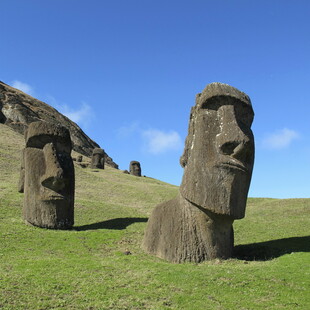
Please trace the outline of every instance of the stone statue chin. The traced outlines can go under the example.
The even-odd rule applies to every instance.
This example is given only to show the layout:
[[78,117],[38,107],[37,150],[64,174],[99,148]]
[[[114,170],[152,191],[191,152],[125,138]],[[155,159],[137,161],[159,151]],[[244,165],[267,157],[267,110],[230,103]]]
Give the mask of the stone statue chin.
[[144,249],[150,253],[173,262],[193,261],[198,262],[209,259],[231,257],[233,248],[233,220],[244,218],[247,197],[252,173],[254,158],[254,139],[251,128],[254,115],[249,96],[226,84],[213,83],[208,85],[196,98],[196,104],[191,110],[188,134],[186,139],[184,152],[180,160],[184,173],[178,197],[175,199],[155,207],[154,211],[149,220],[143,242]]
[[21,182],[24,193],[23,214],[25,221],[30,224],[44,228],[63,229],[67,229],[72,227],[74,223],[74,168],[71,155],[72,146],[69,131],[64,127],[40,121],[31,123],[25,135],[26,142],[26,146],[22,154],[22,165]]

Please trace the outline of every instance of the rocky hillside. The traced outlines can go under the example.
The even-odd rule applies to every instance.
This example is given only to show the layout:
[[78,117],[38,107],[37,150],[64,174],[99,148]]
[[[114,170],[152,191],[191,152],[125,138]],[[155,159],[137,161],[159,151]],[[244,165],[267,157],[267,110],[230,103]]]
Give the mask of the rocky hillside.
[[[10,127],[22,135],[25,129],[32,122],[40,120],[44,120],[53,123],[59,123],[68,128],[70,132],[74,150],[86,156],[90,156],[93,149],[100,146],[86,135],[78,125],[49,105],[30,96],[17,89],[14,88],[0,81],[0,122]],[[112,158],[106,155],[106,163],[114,168],[118,168],[117,164],[113,162]]]

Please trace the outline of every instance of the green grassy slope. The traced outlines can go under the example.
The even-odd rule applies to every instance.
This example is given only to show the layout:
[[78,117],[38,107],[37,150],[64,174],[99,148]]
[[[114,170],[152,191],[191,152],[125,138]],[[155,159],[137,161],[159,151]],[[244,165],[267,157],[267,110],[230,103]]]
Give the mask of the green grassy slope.
[[[225,261],[216,260],[199,264],[172,264],[146,254],[139,248],[148,216],[155,205],[176,195],[177,187],[149,178],[138,178],[110,168],[101,171],[76,167],[75,229],[68,231],[57,231],[42,229],[25,225],[21,218],[21,207],[23,195],[17,192],[17,184],[19,173],[20,150],[23,146],[23,138],[4,125],[0,125],[0,304],[0,309],[193,309],[310,309],[310,199],[296,199],[282,200],[262,198],[249,199],[246,218],[235,223],[236,258]],[[132,255],[124,255],[128,250]]]

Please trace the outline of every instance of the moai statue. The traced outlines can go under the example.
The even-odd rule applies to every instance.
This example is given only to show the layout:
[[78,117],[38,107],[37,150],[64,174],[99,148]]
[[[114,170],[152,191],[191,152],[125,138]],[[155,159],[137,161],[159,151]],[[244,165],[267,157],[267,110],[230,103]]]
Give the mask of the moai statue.
[[24,192],[23,215],[25,221],[30,224],[44,228],[59,229],[70,229],[74,223],[74,189],[75,183],[73,162],[71,156],[72,145],[69,130],[61,126],[41,121],[30,123],[25,137],[26,146],[23,152],[23,161],[24,173],[21,169],[21,180],[24,180],[23,185]]
[[76,161],[78,162],[82,162],[83,160],[83,156],[82,155],[78,155]]
[[130,174],[132,175],[141,177],[141,167],[140,162],[136,161],[131,161],[130,164],[129,171],[130,169]]
[[99,148],[94,148],[92,155],[91,162],[91,168],[96,169],[104,169],[105,153],[103,149]]
[[249,97],[244,93],[228,85],[219,83],[211,83],[196,98],[196,104],[191,111],[188,135],[186,139],[184,152],[180,160],[181,165],[184,169],[184,173],[178,196],[174,199],[156,206],[150,217],[147,226],[142,246],[147,252],[172,262],[200,262],[206,260],[218,258],[225,259],[232,256],[234,240],[233,229],[233,220],[244,218],[247,198],[252,172],[254,160],[254,139],[251,127],[254,115]]

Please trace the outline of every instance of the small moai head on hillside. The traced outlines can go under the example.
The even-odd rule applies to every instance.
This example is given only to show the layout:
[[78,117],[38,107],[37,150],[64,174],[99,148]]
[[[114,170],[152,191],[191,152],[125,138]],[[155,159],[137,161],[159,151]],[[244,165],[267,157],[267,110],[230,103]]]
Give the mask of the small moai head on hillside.
[[105,153],[103,149],[99,148],[94,148],[93,151],[91,161],[91,168],[96,169],[104,169],[105,155]]
[[129,170],[131,175],[133,175],[141,177],[141,167],[140,162],[136,161],[131,161],[130,164]]
[[245,213],[246,201],[252,173],[254,158],[254,139],[251,127],[254,115],[250,99],[246,94],[226,84],[213,83],[208,85],[202,92],[196,96],[196,104],[191,111],[188,135],[186,139],[184,152],[180,160],[181,166],[185,168],[180,191],[181,195],[190,202],[204,209],[220,215],[226,215],[234,219],[244,218]]
[[45,228],[60,229],[67,229],[72,227],[74,223],[74,191],[75,183],[73,162],[71,156],[72,145],[69,130],[61,126],[41,121],[30,124],[25,134],[26,146],[23,152],[24,176],[24,198],[23,213],[25,221],[33,225]]
[[82,155],[78,155],[76,159],[77,162],[82,162],[83,160],[83,156]]

